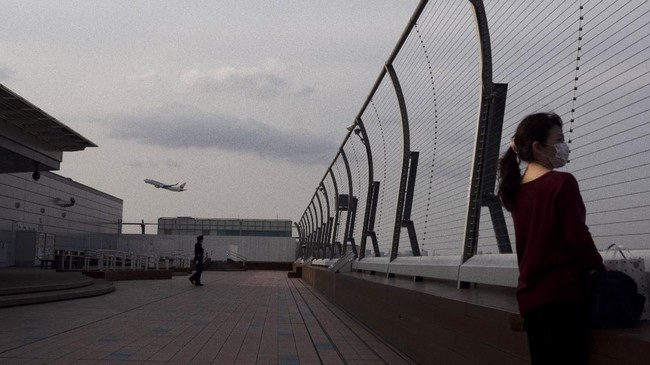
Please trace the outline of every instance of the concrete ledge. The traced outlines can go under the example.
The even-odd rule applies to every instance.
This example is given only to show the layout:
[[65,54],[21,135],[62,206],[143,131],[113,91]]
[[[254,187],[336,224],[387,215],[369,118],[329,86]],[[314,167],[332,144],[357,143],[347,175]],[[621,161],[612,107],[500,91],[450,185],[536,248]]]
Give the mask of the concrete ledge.
[[[481,254],[472,257],[461,266],[461,256],[438,256],[398,257],[390,263],[389,257],[369,257],[352,261],[352,269],[386,275],[383,276],[396,275],[468,282],[472,283],[503,286],[513,288],[517,286],[519,272],[516,254]],[[650,287],[650,250],[636,250],[632,251],[622,250],[627,257],[641,257],[645,259],[645,264],[647,287]],[[609,252],[599,251],[604,259],[616,257],[621,258],[620,253],[610,250]],[[325,259],[313,260],[312,266],[318,266],[325,267],[331,264],[331,260]]]
[[302,278],[302,274],[297,272],[291,271],[287,273],[288,278]]
[[419,257],[398,257],[388,266],[389,273],[406,276],[414,276],[434,278],[449,280],[455,280],[458,276],[458,267],[461,260],[460,256],[421,256]]
[[488,254],[486,255],[476,255],[472,257],[460,267],[459,274],[460,281],[480,283],[491,285],[496,285],[516,288],[518,283],[519,271],[516,254]]
[[355,255],[352,251],[348,251],[346,254],[341,257],[334,260],[332,264],[327,268],[334,272],[350,272],[352,268],[352,264],[355,259]]
[[84,274],[94,278],[98,278],[110,281],[133,280],[157,280],[172,279],[172,271],[166,270],[130,270],[128,271],[90,271],[84,272]]
[[354,262],[352,266],[353,269],[358,270],[372,271],[384,273],[389,273],[389,257],[366,257],[362,259]]
[[95,296],[106,294],[114,291],[114,285],[110,282],[100,279],[90,279],[92,283],[84,287],[42,292],[37,292],[9,295],[0,296],[0,308],[5,307],[25,305],[50,302],[55,301],[67,300]]
[[324,267],[328,267],[336,260],[324,259],[314,259],[311,261],[311,265],[315,266]]
[[[20,294],[35,293],[50,291],[54,291],[70,289],[86,287],[93,283],[93,278],[85,276],[80,273],[58,273],[55,275],[68,275],[66,276],[56,276],[57,282],[48,282],[41,277],[29,278],[22,278],[22,280],[13,284],[14,286],[0,288],[0,296]],[[5,285],[10,285],[12,284],[5,283]]]
[[496,254],[494,255],[476,255],[461,266],[461,256],[436,256],[398,257],[390,263],[389,257],[371,257],[353,262],[352,269],[405,276],[429,278],[455,281],[459,279],[463,281],[492,285],[497,285],[511,287],[516,287],[519,273],[516,254]]
[[274,262],[252,261],[248,261],[244,264],[248,270],[266,270],[285,271],[293,270],[292,269],[293,262]]
[[[518,313],[514,288],[491,286],[482,286],[470,289],[456,289],[456,281],[434,281],[414,282],[406,278],[371,275],[356,273],[338,274],[319,267],[305,266],[303,270],[303,279],[339,307],[380,335],[391,344],[418,362],[424,364],[529,364],[527,337],[524,332],[514,330],[513,319],[518,319]],[[590,364],[646,364],[650,356],[650,322],[645,321],[635,329],[593,331],[590,336]]]
[[292,271],[289,271],[288,274],[288,278],[302,278],[302,271],[303,267],[301,264],[297,263],[293,263],[292,266]]

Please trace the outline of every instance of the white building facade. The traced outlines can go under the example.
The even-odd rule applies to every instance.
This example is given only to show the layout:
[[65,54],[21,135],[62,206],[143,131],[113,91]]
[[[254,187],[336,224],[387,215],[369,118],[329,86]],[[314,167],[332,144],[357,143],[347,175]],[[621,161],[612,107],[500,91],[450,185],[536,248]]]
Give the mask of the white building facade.
[[178,237],[177,241],[191,242],[191,245],[183,244],[184,251],[193,255],[193,245],[196,236],[203,235],[204,239],[203,245],[207,255],[214,260],[224,260],[229,257],[239,258],[243,260],[270,262],[291,262],[295,260],[297,245],[296,240],[292,235],[292,221],[285,219],[254,219],[177,217],[173,218],[158,218],[158,237]]
[[193,235],[216,236],[243,236],[266,237],[292,237],[292,221],[284,219],[246,219],[224,218],[199,218],[185,217],[167,218],[163,217],[158,219],[158,235]]
[[31,173],[10,173],[0,174],[0,267],[11,266],[29,266],[34,263],[34,258],[51,252],[57,243],[57,236],[68,236],[104,234],[120,234],[123,211],[123,201],[120,199],[53,173],[42,171],[38,180],[34,180]]

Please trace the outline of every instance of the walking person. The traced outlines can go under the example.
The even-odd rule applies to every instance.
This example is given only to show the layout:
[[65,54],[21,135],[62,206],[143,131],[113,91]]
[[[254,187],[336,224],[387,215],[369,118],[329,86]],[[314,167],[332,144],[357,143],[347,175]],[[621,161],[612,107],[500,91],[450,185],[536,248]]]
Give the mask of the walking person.
[[201,282],[201,275],[203,270],[204,250],[202,245],[203,239],[203,235],[199,235],[201,236],[197,236],[197,241],[194,247],[194,260],[196,271],[194,274],[189,277],[189,281],[196,286],[204,286]]
[[[553,171],[567,164],[570,150],[564,140],[561,117],[553,113],[537,113],[525,117],[520,123],[508,149],[499,161],[499,184],[498,195],[505,209],[511,212],[514,224],[519,274],[517,297],[520,312],[523,317],[527,333],[532,364],[587,364],[587,329],[585,304],[583,300],[585,292],[584,280],[592,270],[605,270],[602,259],[595,245],[585,221],[586,211],[576,179],[569,173]],[[520,160],[528,163],[522,177],[520,168]]]

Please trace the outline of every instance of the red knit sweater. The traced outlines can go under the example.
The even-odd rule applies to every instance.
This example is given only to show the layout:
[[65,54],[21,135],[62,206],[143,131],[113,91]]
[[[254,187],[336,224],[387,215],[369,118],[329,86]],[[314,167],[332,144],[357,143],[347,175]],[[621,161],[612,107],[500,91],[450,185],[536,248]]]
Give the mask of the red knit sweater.
[[515,206],[512,213],[514,223],[516,244],[520,275],[518,284],[517,297],[521,314],[525,315],[529,310],[544,304],[557,301],[579,301],[582,294],[582,283],[585,276],[592,270],[605,270],[602,259],[594,244],[592,237],[585,223],[586,211],[577,182],[571,174],[562,172],[552,171],[530,182],[520,185]]

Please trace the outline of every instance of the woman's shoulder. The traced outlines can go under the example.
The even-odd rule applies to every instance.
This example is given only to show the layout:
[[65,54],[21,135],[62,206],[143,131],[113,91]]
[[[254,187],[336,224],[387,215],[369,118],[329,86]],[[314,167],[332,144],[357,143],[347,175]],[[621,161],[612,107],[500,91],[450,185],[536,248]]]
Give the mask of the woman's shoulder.
[[560,180],[576,180],[574,176],[571,173],[562,171],[552,170],[547,175],[552,178]]
[[564,172],[552,170],[528,182],[523,183],[524,186],[529,185],[537,185],[562,184],[566,182],[571,183],[577,183],[575,177],[571,174],[567,172]]
[[548,182],[555,185],[560,189],[579,190],[579,188],[577,180],[571,173],[558,171],[552,171],[547,174]]
[[547,174],[548,177],[554,180],[555,180],[563,182],[577,182],[576,178],[570,173],[569,172],[565,172],[553,170]]

